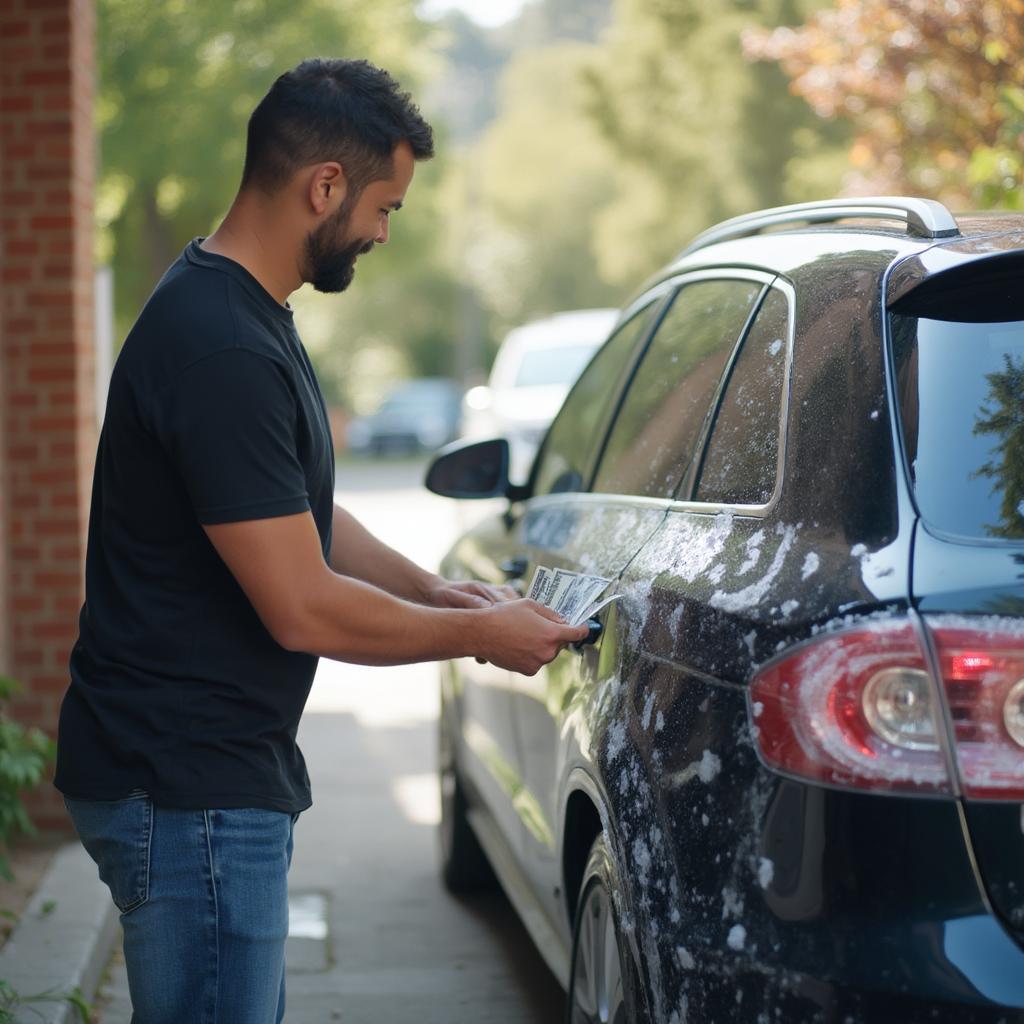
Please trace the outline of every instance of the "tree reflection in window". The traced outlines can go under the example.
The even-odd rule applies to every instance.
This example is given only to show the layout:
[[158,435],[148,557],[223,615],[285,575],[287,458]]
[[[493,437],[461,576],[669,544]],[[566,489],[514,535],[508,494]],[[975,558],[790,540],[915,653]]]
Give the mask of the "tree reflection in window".
[[991,536],[1017,539],[1024,535],[1024,359],[1017,361],[1008,353],[1003,353],[1004,370],[985,374],[991,392],[976,417],[974,431],[976,435],[994,435],[998,438],[991,459],[975,471],[975,476],[984,476],[994,481],[992,493],[1003,492],[1000,504],[1001,523],[984,525]]

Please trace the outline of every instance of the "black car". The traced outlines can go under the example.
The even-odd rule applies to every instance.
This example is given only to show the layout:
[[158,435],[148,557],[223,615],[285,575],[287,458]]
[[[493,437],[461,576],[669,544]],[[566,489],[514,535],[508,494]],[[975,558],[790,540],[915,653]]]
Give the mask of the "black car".
[[422,378],[397,385],[387,394],[375,412],[367,416],[354,418],[348,425],[346,439],[349,451],[357,455],[435,451],[458,435],[461,421],[461,388],[455,381],[442,378]]
[[1024,216],[958,216],[933,201],[886,198],[802,204],[734,219],[706,232],[639,293],[582,375],[546,437],[525,488],[507,484],[507,449],[501,440],[448,450],[432,465],[427,486],[454,497],[508,496],[508,509],[461,537],[443,564],[448,576],[526,585],[538,565],[604,575],[622,597],[600,614],[603,630],[529,679],[466,659],[443,666],[440,754],[443,876],[454,891],[487,884],[493,869],[568,996],[570,1022],[613,1021],[880,1024],[1024,1021]]

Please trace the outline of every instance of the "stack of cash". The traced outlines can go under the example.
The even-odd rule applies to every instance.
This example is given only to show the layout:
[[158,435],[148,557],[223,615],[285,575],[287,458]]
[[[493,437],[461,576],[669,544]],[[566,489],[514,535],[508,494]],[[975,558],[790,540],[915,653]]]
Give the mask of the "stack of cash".
[[552,569],[542,566],[538,566],[526,596],[558,612],[571,625],[580,625],[588,621],[609,604],[619,598],[618,594],[602,597],[611,581],[605,578],[559,569]]

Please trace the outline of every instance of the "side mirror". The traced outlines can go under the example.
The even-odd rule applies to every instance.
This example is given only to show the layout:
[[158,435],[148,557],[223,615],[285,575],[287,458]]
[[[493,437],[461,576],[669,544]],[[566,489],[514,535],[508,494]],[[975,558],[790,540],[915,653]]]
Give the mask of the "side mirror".
[[509,443],[504,438],[470,443],[456,441],[439,451],[428,468],[425,483],[427,489],[441,496],[465,499],[483,499],[512,496],[509,480]]

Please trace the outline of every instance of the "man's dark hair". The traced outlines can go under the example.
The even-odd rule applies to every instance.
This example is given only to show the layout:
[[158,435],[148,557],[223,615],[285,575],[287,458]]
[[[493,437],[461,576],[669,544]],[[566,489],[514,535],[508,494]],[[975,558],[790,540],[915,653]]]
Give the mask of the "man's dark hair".
[[252,113],[249,122],[242,186],[253,185],[273,195],[301,168],[322,161],[336,160],[343,166],[351,195],[357,195],[372,181],[392,176],[392,151],[402,140],[409,143],[415,160],[433,157],[433,133],[410,97],[387,72],[364,60],[309,58],[279,77]]

